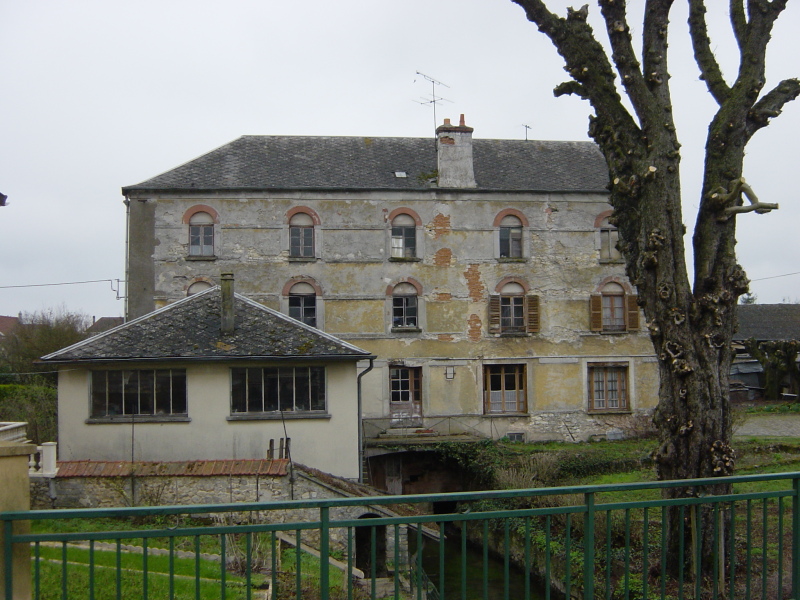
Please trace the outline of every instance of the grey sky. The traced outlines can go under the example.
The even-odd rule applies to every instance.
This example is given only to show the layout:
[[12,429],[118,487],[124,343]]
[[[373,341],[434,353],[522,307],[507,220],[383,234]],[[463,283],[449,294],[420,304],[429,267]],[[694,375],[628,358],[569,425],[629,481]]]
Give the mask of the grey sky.
[[[142,0],[119,2],[80,0],[0,1],[0,77],[2,84],[0,191],[9,196],[9,206],[0,209],[0,286],[7,286],[124,278],[125,211],[119,189],[159,174],[244,134],[411,136],[434,135],[432,110],[412,101],[429,95],[432,86],[414,73],[419,70],[447,84],[436,92],[452,101],[437,108],[437,121],[463,113],[480,138],[523,138],[528,123],[530,139],[586,139],[588,104],[574,98],[553,99],[552,88],[566,78],[555,50],[510,0],[358,0],[289,2],[274,0]],[[800,166],[800,100],[751,141],[744,174],[763,202],[780,202],[781,209],[768,215],[738,217],[738,253],[761,303],[800,299],[800,275],[763,279],[798,271],[800,205],[795,179]],[[696,72],[686,33],[686,8],[678,1],[672,21],[670,68],[675,112],[683,145],[684,219],[691,232],[696,207],[707,121],[715,108]],[[83,285],[0,289],[0,315],[60,306],[98,316],[122,315],[123,306],[107,282]],[[783,78],[800,76],[800,4],[786,10],[774,33],[769,55],[768,90]],[[727,73],[735,73],[736,61],[723,2],[712,2],[720,12],[710,14],[713,43]],[[563,15],[567,5],[583,3],[558,0],[551,5]]]

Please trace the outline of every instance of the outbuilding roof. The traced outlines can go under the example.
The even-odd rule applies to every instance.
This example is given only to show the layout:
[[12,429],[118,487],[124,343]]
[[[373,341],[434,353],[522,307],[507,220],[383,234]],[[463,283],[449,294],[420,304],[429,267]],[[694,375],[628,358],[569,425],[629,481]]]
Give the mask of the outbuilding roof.
[[751,305],[737,305],[738,328],[733,337],[734,340],[746,340],[752,338],[758,341],[769,341],[800,340],[800,304],[751,304]]
[[145,360],[195,361],[236,359],[327,360],[357,360],[373,356],[368,352],[262,305],[238,294],[234,294],[234,333],[227,335],[221,334],[222,290],[217,286],[186,298],[115,328],[43,357],[41,361],[48,363],[140,361]]
[[[235,190],[428,190],[437,168],[437,153],[434,138],[287,136],[250,136],[241,137],[185,164],[138,184],[122,188],[124,196],[141,192],[173,192]],[[473,139],[472,144],[476,191],[607,192],[608,170],[602,154],[593,142]]]

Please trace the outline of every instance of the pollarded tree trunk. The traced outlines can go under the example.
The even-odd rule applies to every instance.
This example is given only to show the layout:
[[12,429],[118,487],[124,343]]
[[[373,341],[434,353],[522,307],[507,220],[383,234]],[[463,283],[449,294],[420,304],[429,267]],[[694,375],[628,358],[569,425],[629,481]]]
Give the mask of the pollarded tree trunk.
[[[646,0],[640,58],[633,49],[624,0],[598,0],[611,47],[613,64],[634,110],[632,115],[620,101],[611,62],[587,22],[588,7],[568,11],[567,18],[559,18],[547,9],[543,0],[514,0],[551,40],[565,61],[571,80],[556,87],[555,94],[576,94],[589,101],[594,109],[589,132],[605,156],[610,176],[610,200],[629,279],[636,285],[659,364],[660,378],[659,403],[654,418],[662,441],[655,455],[660,480],[716,477],[733,473],[734,454],[730,447],[731,427],[728,386],[737,298],[749,288],[746,276],[734,253],[736,212],[765,212],[778,206],[760,204],[742,178],[744,150],[749,138],[800,93],[800,81],[787,79],[759,99],[764,82],[765,53],[773,23],[785,6],[785,0],[749,0],[746,14],[743,0],[730,0],[732,26],[739,46],[741,67],[734,85],[727,85],[713,55],[706,29],[704,0],[689,0],[691,38],[701,75],[720,108],[709,127],[704,178],[694,236],[695,284],[690,284],[685,260],[679,170],[680,148],[672,115],[667,57],[667,37],[672,0]],[[703,557],[712,557],[712,523],[706,515],[696,526],[702,537]],[[673,514],[668,532],[669,546],[674,549],[685,530]],[[688,487],[666,490],[667,497],[684,497],[697,492]],[[712,486],[703,493],[725,493],[725,486]],[[742,191],[752,203],[749,207],[742,207]]]

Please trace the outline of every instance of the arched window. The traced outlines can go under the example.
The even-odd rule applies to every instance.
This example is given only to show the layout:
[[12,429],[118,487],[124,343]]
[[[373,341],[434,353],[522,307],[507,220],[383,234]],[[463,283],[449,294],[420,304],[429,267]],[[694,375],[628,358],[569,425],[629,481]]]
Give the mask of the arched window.
[[622,258],[617,246],[619,240],[618,231],[616,227],[608,222],[610,215],[603,218],[600,222],[599,232],[600,234],[600,257],[601,261],[618,261]]
[[539,331],[540,324],[539,311],[539,296],[529,295],[527,288],[522,282],[507,278],[496,287],[497,294],[489,297],[489,332],[503,334],[518,334],[535,333]]
[[636,295],[626,293],[625,288],[618,282],[609,282],[602,286],[600,293],[592,295],[590,308],[591,316],[591,330],[610,333],[634,330],[639,329],[639,310]]
[[499,250],[501,258],[523,258],[522,244],[523,236],[523,224],[520,218],[510,214],[503,217],[500,222],[499,231]]
[[289,223],[290,237],[290,257],[299,258],[314,258],[315,254],[314,235],[314,221],[311,215],[303,212],[298,212],[291,216]]
[[289,316],[310,326],[317,327],[317,309],[316,304],[317,298],[316,291],[310,283],[306,282],[299,282],[291,286],[288,297]]
[[392,291],[392,329],[415,329],[419,328],[418,298],[418,292],[416,287],[410,283],[405,282],[395,285]]
[[214,256],[214,219],[212,215],[207,212],[201,211],[194,213],[189,220],[189,256]]
[[212,287],[212,286],[209,282],[200,280],[202,281],[196,281],[190,285],[187,289],[187,296],[190,296],[206,290]]
[[391,258],[417,258],[416,230],[416,221],[411,215],[404,213],[400,213],[393,218],[391,222]]

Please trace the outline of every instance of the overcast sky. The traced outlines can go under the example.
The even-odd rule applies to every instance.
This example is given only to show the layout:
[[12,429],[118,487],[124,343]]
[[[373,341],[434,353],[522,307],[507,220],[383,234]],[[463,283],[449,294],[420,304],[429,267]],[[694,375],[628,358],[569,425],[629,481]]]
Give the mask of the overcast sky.
[[[464,113],[477,138],[524,139],[526,123],[532,139],[586,140],[588,104],[572,97],[555,99],[551,90],[566,77],[556,51],[510,0],[306,0],[302,2],[271,0],[119,0],[0,0],[0,125],[0,192],[7,194],[9,205],[0,209],[0,316],[60,306],[96,317],[122,315],[124,306],[109,282],[56,286],[42,284],[105,280],[124,279],[125,212],[119,188],[146,180],[245,134],[396,136],[433,136],[432,108],[413,101],[431,97],[431,86],[417,70],[448,85],[434,91],[448,100],[437,108],[437,121]],[[747,214],[738,218],[738,254],[761,304],[800,300],[800,199],[796,179],[800,166],[800,100],[750,142],[744,174],[762,201],[780,203],[781,209],[768,215]],[[696,211],[706,127],[715,107],[698,77],[686,33],[686,8],[677,0],[672,23],[670,68],[678,131],[683,146],[684,218],[690,232]],[[800,3],[787,9],[775,29],[768,59],[768,90],[783,78],[800,76]],[[710,14],[713,45],[727,74],[734,74],[737,64],[726,14]],[[582,0],[551,2],[562,15],[568,4],[582,5]],[[710,1],[721,12],[727,2]]]

